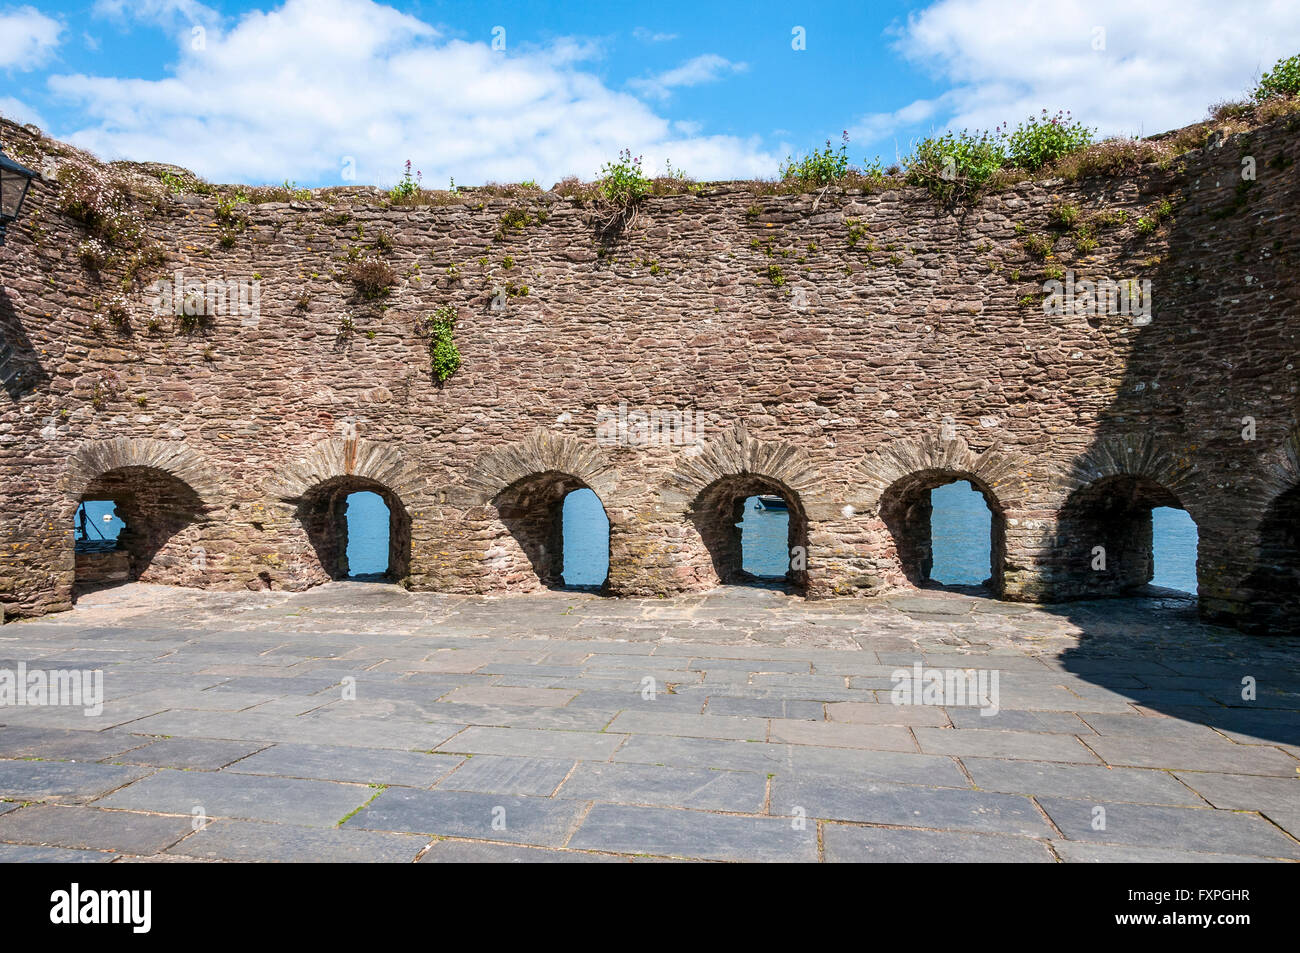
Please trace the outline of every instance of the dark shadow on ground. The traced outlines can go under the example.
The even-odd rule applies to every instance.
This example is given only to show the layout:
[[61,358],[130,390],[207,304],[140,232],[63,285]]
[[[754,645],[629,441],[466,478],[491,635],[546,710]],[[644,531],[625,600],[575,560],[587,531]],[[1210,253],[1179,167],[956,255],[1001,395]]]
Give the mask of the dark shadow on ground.
[[1078,643],[1057,657],[1065,670],[1128,699],[1130,703],[1152,712],[1215,728],[1242,743],[1273,743],[1300,745],[1300,636],[1255,636],[1200,620],[1195,595],[1147,585],[1130,596],[1043,606],[1044,610],[1066,617],[1082,630]]
[[[1046,585],[1061,597],[1082,596],[1084,601],[1055,602],[1042,607],[1079,627],[1081,638],[1058,659],[1068,670],[1153,712],[1208,725],[1244,743],[1300,744],[1300,617],[1273,614],[1269,606],[1297,605],[1285,582],[1250,574],[1257,563],[1255,525],[1285,487],[1277,464],[1298,421],[1294,395],[1297,309],[1300,287],[1295,280],[1296,235],[1275,212],[1296,207],[1300,184],[1291,167],[1300,156],[1296,121],[1286,119],[1185,154],[1165,169],[1148,166],[1136,183],[1142,213],[1163,206],[1171,213],[1150,229],[1119,228],[1107,240],[1119,254],[1103,256],[1113,274],[1099,275],[1064,234],[1058,252],[1077,263],[1079,278],[1108,279],[1132,288],[1149,279],[1145,310],[1108,307],[1050,319],[1069,332],[1097,336],[1098,372],[1111,379],[1112,399],[1097,411],[1094,438],[1076,457],[1072,492],[1123,503],[1123,493],[1103,483],[1137,479],[1154,494],[1141,496],[1142,509],[1176,500],[1198,524],[1201,614],[1256,627],[1256,635],[1204,621],[1193,596],[1141,585],[1151,578],[1149,529],[1119,525],[1136,509],[1098,510],[1093,521],[1065,527],[1053,548]],[[1114,205],[1106,177],[1080,180],[1082,207],[1097,213]],[[1111,565],[1101,577],[1088,569],[1093,548],[1101,546]],[[1087,391],[1045,380],[1026,380],[1026,386],[1075,391],[1081,399]],[[1243,439],[1241,425],[1246,414],[1260,423],[1255,439]],[[1256,180],[1241,176],[1245,160],[1261,169]]]

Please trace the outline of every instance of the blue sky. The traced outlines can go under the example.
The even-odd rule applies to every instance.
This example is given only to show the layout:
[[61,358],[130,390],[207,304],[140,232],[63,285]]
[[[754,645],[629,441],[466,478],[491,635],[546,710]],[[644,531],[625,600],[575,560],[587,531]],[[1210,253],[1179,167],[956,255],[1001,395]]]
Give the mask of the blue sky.
[[1093,1],[937,0],[891,3],[467,3],[294,0],[205,4],[192,0],[67,0],[9,5],[0,0],[0,114],[40,126],[103,157],[173,161],[217,182],[392,183],[409,156],[431,187],[533,178],[545,186],[568,173],[590,178],[624,146],[643,156],[650,172],[670,162],[701,179],[774,176],[782,159],[851,131],[851,160],[904,155],[915,138],[936,129],[1014,122],[1044,107],[1065,108],[1106,134],[1151,133],[1198,120],[1211,102],[1240,96],[1260,70],[1300,49],[1300,11],[1295,0],[1235,4],[1203,0]]

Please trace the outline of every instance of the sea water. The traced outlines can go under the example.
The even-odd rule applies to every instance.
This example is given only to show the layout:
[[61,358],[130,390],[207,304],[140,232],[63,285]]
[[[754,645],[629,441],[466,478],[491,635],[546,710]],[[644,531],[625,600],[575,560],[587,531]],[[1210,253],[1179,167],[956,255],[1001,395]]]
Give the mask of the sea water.
[[348,495],[346,515],[348,531],[346,552],[350,576],[381,574],[388,572],[390,513],[388,507],[377,493],[360,491]]
[[608,575],[609,557],[609,522],[598,497],[592,490],[584,488],[569,493],[564,500],[562,515],[562,527],[564,542],[563,576],[566,586],[597,586],[602,584]]

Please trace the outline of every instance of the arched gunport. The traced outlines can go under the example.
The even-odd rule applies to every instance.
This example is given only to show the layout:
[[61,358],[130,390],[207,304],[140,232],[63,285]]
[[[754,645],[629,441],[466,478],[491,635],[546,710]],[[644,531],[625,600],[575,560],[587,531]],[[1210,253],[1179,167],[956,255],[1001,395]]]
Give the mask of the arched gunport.
[[1068,498],[1059,515],[1057,541],[1061,564],[1067,571],[1070,582],[1067,596],[1072,598],[1105,597],[1127,595],[1151,583],[1155,574],[1156,560],[1153,514],[1156,509],[1185,510],[1185,505],[1173,491],[1151,477],[1139,474],[1117,474],[1097,479],[1074,491]]
[[891,484],[879,497],[880,514],[892,537],[903,572],[910,584],[919,587],[940,584],[933,578],[935,530],[931,492],[954,483],[965,482],[982,497],[989,511],[988,531],[989,575],[981,583],[995,594],[1001,595],[1003,588],[1003,569],[1006,551],[1006,523],[1003,505],[991,488],[973,473],[946,469],[928,469],[909,474]]
[[805,506],[798,492],[775,478],[755,473],[725,475],[704,488],[691,504],[687,515],[708,550],[717,581],[721,583],[747,583],[756,581],[756,575],[744,569],[745,549],[741,525],[744,517],[746,500],[754,496],[779,499],[788,510],[787,559],[784,580],[799,591],[806,589],[808,578],[808,519]]
[[[574,475],[548,470],[519,479],[501,491],[492,501],[500,522],[509,533],[538,584],[548,588],[566,588],[566,573],[573,575],[576,547],[584,542],[591,543],[590,548],[605,551],[604,572],[598,582],[593,579],[590,585],[600,589],[608,580],[609,521],[607,515],[603,522],[604,540],[581,540],[566,538],[564,514],[566,500],[574,493],[591,492],[604,512],[604,506],[595,491]],[[582,529],[573,529],[569,535],[578,532],[599,532],[598,526],[590,525]],[[521,561],[519,565],[511,567],[511,575],[525,570],[525,564]]]
[[[181,582],[190,570],[201,573],[207,560],[202,548],[193,544],[197,538],[196,525],[203,519],[204,503],[194,489],[181,479],[161,469],[147,466],[127,466],[112,469],[87,482],[71,515],[75,555],[75,593],[112,584],[133,581]],[[103,521],[102,515],[111,515],[111,520]]]
[[400,581],[409,574],[411,539],[411,521],[405,505],[393,490],[375,480],[359,476],[340,476],[323,481],[303,493],[298,502],[296,515],[301,522],[323,570],[333,580],[347,579],[354,576],[348,557],[350,524],[348,513],[351,498],[360,493],[372,493],[379,497],[388,513],[388,528],[387,563],[382,573],[368,573],[364,578]]

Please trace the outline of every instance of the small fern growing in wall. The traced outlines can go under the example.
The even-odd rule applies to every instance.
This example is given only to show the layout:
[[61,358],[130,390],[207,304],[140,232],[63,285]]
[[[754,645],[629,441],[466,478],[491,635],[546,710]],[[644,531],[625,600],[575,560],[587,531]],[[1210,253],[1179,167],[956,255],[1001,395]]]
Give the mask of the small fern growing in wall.
[[456,320],[456,310],[451,306],[443,305],[427,318],[432,377],[440,386],[455,374],[462,364],[461,355],[454,339],[454,331]]

